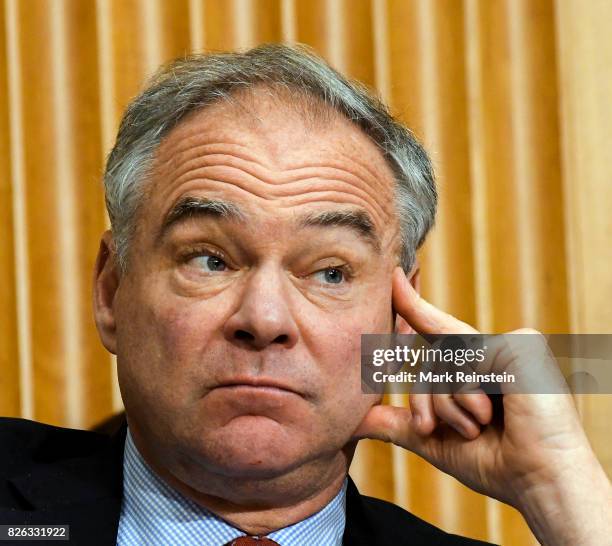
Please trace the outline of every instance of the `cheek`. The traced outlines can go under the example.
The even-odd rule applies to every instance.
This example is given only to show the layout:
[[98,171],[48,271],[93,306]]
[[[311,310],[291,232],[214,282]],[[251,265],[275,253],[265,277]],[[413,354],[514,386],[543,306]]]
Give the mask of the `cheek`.
[[375,401],[373,395],[362,393],[361,376],[361,349],[360,336],[362,332],[360,326],[351,330],[346,329],[342,336],[337,336],[327,352],[324,360],[319,361],[319,366],[324,361],[325,369],[321,383],[324,393],[321,398],[323,402],[320,409],[324,414],[323,425],[325,429],[323,435],[329,438],[335,438],[339,446],[343,445],[350,437]]
[[372,300],[347,312],[334,314],[333,317],[321,317],[307,334],[315,361],[321,374],[320,384],[323,392],[321,409],[326,415],[327,434],[346,439],[347,434],[352,433],[370,408],[380,396],[362,393],[361,380],[361,335],[368,333],[380,333],[391,332],[392,323],[390,297],[390,288],[379,287],[377,291],[372,290]]
[[387,282],[371,283],[364,292],[363,296],[358,298],[349,306],[325,312],[313,308],[301,310],[300,328],[304,343],[309,349],[315,362],[319,362],[324,369],[323,373],[329,377],[338,377],[349,374],[353,379],[360,374],[361,334],[392,333],[393,323],[391,297],[391,282]]
[[207,350],[220,321],[222,310],[205,302],[190,301],[172,296],[155,297],[155,291],[150,289],[145,291],[132,291],[129,303],[123,307],[118,322],[118,352],[124,379],[130,382],[140,395],[155,398],[157,402],[172,405],[181,405],[197,396],[198,389],[202,388]]
[[219,324],[222,319],[218,308],[201,301],[180,301],[159,307],[153,319],[155,323],[155,329],[154,336],[161,350],[167,358],[171,358],[179,367],[187,364],[199,354],[201,350],[207,346],[215,332],[219,330]]
[[333,312],[330,320],[335,322],[336,329],[346,333],[350,333],[351,337],[359,339],[362,334],[383,333],[391,333],[393,325],[392,314],[391,282],[373,282],[363,286],[358,297],[354,300],[349,308]]

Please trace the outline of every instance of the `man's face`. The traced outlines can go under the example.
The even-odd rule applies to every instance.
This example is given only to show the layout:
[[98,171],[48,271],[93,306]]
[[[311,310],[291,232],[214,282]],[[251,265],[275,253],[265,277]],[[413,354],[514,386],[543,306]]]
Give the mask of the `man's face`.
[[360,334],[392,331],[391,272],[397,264],[398,226],[394,210],[392,173],[375,145],[350,122],[338,116],[332,123],[308,125],[290,109],[258,92],[241,100],[254,116],[228,104],[218,104],[190,116],[168,135],[157,152],[153,174],[137,218],[137,229],[131,244],[128,271],[121,279],[113,304],[116,326],[116,347],[120,385],[132,428],[155,449],[178,452],[186,460],[218,474],[236,477],[273,477],[313,460],[336,456],[346,444],[369,408],[379,399],[360,393]]

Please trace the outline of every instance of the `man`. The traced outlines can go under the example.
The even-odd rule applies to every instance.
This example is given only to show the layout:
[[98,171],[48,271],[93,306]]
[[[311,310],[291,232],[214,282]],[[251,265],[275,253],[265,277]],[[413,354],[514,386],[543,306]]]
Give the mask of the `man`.
[[478,542],[448,535],[391,504],[361,496],[346,475],[359,438],[388,440],[415,452],[474,488],[518,507],[542,544],[602,545],[610,541],[611,486],[585,438],[570,396],[505,395],[503,428],[494,419],[492,402],[484,393],[411,396],[411,409],[382,406],[380,396],[360,392],[360,334],[376,332],[466,333],[476,331],[419,298],[415,253],[433,222],[436,194],[428,159],[410,133],[390,117],[384,107],[308,52],[279,45],[262,46],[248,52],[188,58],[168,65],[127,109],[105,172],[106,201],[113,229],[102,236],[94,279],[94,312],[103,345],[117,356],[118,375],[128,423],[109,441],[95,433],[65,430],[18,420],[5,420],[2,425],[1,523],[70,524],[71,540],[79,544],[315,544],[319,545],[474,544]]

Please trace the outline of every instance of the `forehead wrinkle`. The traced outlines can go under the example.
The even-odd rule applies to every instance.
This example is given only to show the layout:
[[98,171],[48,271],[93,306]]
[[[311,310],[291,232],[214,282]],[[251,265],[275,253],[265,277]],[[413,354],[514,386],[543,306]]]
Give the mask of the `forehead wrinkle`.
[[[215,139],[194,145],[189,142],[197,137],[190,137],[179,141],[177,145],[157,154],[157,161],[160,167],[166,166],[193,160],[199,157],[222,155],[232,156],[246,162],[251,163],[255,166],[259,166],[272,172],[295,171],[305,168],[318,166],[320,164],[309,161],[301,162],[295,164],[288,163],[285,167],[275,167],[271,161],[267,164],[261,160],[262,153],[250,154],[253,147],[235,142],[220,142]],[[331,154],[344,158],[355,167],[355,171],[363,170],[355,175],[365,180],[370,179],[379,180],[382,174],[370,168],[370,164],[362,161],[361,157],[349,155],[340,150],[334,150]],[[337,168],[348,172],[343,162],[331,156],[327,161],[325,166]],[[162,155],[167,155],[167,159],[162,159]],[[386,160],[383,165],[388,168]],[[239,148],[235,152],[233,148]],[[185,144],[179,147],[178,144]]]
[[[327,159],[325,163],[308,161],[297,164],[289,164],[283,168],[276,168],[261,161],[259,155],[250,155],[242,152],[251,151],[250,147],[232,143],[231,146],[239,147],[241,153],[233,153],[232,151],[223,149],[223,144],[215,143],[208,143],[187,149],[179,155],[186,155],[186,161],[175,157],[170,158],[164,163],[185,165],[176,178],[180,177],[190,170],[192,163],[199,161],[206,163],[202,167],[212,167],[223,166],[213,161],[217,158],[237,158],[236,165],[229,164],[260,180],[273,185],[296,181],[305,177],[311,171],[318,169],[333,170],[345,175],[349,178],[362,182],[364,186],[373,188],[385,185],[383,179],[388,173],[376,172],[358,158],[349,156],[340,152],[336,154],[347,158],[352,163],[351,167],[357,167],[354,172],[347,168],[346,164],[333,158]],[[272,177],[276,175],[281,177],[277,183]],[[253,167],[251,168],[240,165],[241,161]],[[199,152],[209,149],[208,153],[203,154]],[[193,154],[185,154],[188,149]],[[316,174],[310,178],[318,178]],[[393,182],[393,173],[391,173]]]
[[[260,166],[272,172],[293,171],[309,165],[316,166],[316,164],[309,161],[299,161],[295,163],[290,163],[291,158],[282,166],[271,160],[270,154],[266,153],[265,148],[259,150],[255,153],[250,153],[253,148],[253,144],[244,144],[233,139],[232,132],[244,137],[245,131],[222,131],[222,138],[228,142],[219,142],[219,130],[214,131],[215,135],[210,135],[211,130],[190,127],[190,136],[180,138],[180,133],[174,135],[174,139],[164,141],[160,147],[159,156],[165,155],[169,157],[164,160],[159,157],[160,164],[175,164],[181,162],[181,157],[186,155],[188,160],[193,159],[203,151],[211,150],[207,155],[211,155],[217,152],[238,158],[252,163],[254,167]],[[352,138],[347,139],[361,148],[365,147],[368,155],[377,156],[371,159],[379,160],[381,169],[376,170],[370,166],[376,161],[365,161],[362,154],[347,153],[345,140],[334,143],[332,149],[328,147],[314,152],[319,157],[321,153],[331,156],[325,160],[329,166],[337,166],[340,170],[351,171],[345,167],[347,163],[351,166],[357,176],[366,181],[370,180],[377,181],[388,175],[393,184],[396,175],[379,148],[366,134],[362,132],[363,141],[359,142]],[[205,125],[210,125],[211,118],[204,120]],[[276,159],[287,159],[285,154]],[[354,127],[355,131],[362,133],[358,127]],[[261,136],[256,135],[256,140],[261,141]],[[165,145],[168,150],[160,151]],[[265,174],[259,177],[265,179]],[[265,155],[267,161],[262,160]]]
[[[373,171],[363,168],[370,177],[370,181],[359,172],[353,172],[349,169],[342,162],[332,159],[322,163],[308,162],[295,166],[290,165],[282,169],[267,165],[260,161],[224,150],[212,150],[208,153],[201,154],[202,148],[209,148],[211,144],[204,144],[189,149],[191,154],[180,154],[187,156],[183,158],[170,158],[164,163],[170,167],[180,164],[181,170],[173,178],[178,179],[189,170],[191,165],[196,162],[201,162],[203,167],[210,166],[214,167],[221,166],[214,160],[225,159],[226,166],[235,167],[263,181],[274,185],[292,181],[303,176],[300,171],[310,169],[332,169],[351,178],[364,183],[364,185],[372,187],[385,184],[380,179],[380,173],[376,175]],[[354,171],[359,171],[360,164],[358,160],[345,156],[353,165],[359,167]],[[272,177],[280,174],[280,179],[276,182]],[[240,163],[246,163],[245,167]]]
[[[372,199],[373,194],[380,195],[380,190],[384,188],[384,182],[377,179],[368,181],[334,161],[329,164],[323,164],[309,162],[296,169],[292,169],[285,171],[272,170],[264,166],[260,166],[255,162],[248,161],[244,165],[242,158],[228,154],[211,154],[207,156],[198,156],[172,166],[181,168],[177,172],[168,172],[168,176],[172,177],[174,184],[179,186],[184,184],[194,177],[203,178],[243,186],[247,184],[234,177],[232,171],[239,175],[245,175],[257,184],[263,182],[275,187],[275,195],[288,195],[296,191],[294,186],[296,182],[326,181],[335,183],[329,190],[337,190],[337,184],[345,185],[371,204],[379,214],[384,214],[391,196],[384,203],[379,199]],[[282,179],[274,180],[274,175],[280,175]],[[229,170],[231,176],[224,176]],[[227,172],[219,174],[220,169]],[[266,197],[259,193],[258,197]],[[199,168],[193,168],[194,164]]]
[[[167,167],[171,168],[175,165],[191,161],[201,157],[224,155],[237,158],[245,162],[250,163],[264,165],[261,161],[261,154],[248,154],[252,151],[252,147],[237,143],[223,143],[216,141],[212,141],[194,145],[190,144],[180,149],[176,149],[171,148],[158,153],[156,159],[160,168]],[[165,159],[161,158],[165,155],[169,156]],[[233,149],[238,147],[238,151]]]
[[[208,176],[204,178],[196,178],[179,186],[180,192],[172,201],[174,202],[184,195],[195,195],[204,192],[207,197],[216,198],[224,198],[228,195],[226,185],[231,186],[231,191],[239,195],[244,195],[247,199],[255,197],[267,203],[277,202],[280,208],[289,208],[302,205],[320,204],[322,202],[330,202],[345,206],[353,204],[362,208],[367,205],[372,209],[373,217],[381,227],[389,224],[389,218],[385,211],[373,197],[365,192],[361,192],[357,195],[339,190],[335,188],[316,188],[308,181],[303,181],[300,185],[305,186],[305,191],[300,191],[299,186],[290,188],[285,186],[284,190],[293,189],[292,193],[285,191],[283,195],[273,194],[265,190],[260,190],[260,185],[246,184],[240,180],[230,180]],[[211,183],[208,187],[202,187],[202,180]],[[238,202],[242,202],[242,197],[238,197]],[[215,189],[215,184],[221,187]],[[276,191],[280,187],[274,187]]]
[[[368,162],[364,161],[361,155],[352,155],[346,152],[341,148],[337,148],[332,151],[326,150],[332,156],[326,159],[326,164],[333,167],[338,165],[338,169],[349,172],[346,167],[347,161],[354,169],[355,173],[350,173],[365,181],[370,180],[377,182],[389,176],[393,185],[395,180],[395,175],[391,167],[382,155],[381,151],[376,149],[379,154],[382,165],[382,169],[378,171],[371,167],[372,162]],[[293,170],[297,170],[308,167],[315,167],[319,164],[308,161],[301,161],[301,162],[289,165],[288,169]],[[342,157],[346,160],[342,162]],[[371,143],[373,147],[376,144]]]
[[[283,199],[298,199],[303,196],[307,200],[311,200],[313,195],[335,193],[355,197],[371,206],[376,216],[385,217],[388,213],[384,207],[373,195],[357,185],[340,179],[331,178],[324,178],[320,175],[275,185],[272,185],[272,191],[267,187],[261,187],[263,182],[257,177],[248,177],[250,182],[240,177],[231,176],[233,168],[216,166],[214,167],[204,167],[190,171],[182,176],[186,179],[177,181],[179,188],[192,181],[202,180],[224,184],[228,184],[245,192],[267,201],[271,201]],[[226,169],[231,171],[225,173],[211,172]],[[343,189],[348,187],[351,191]],[[245,174],[242,170],[239,174]],[[313,181],[319,182],[313,185]],[[327,187],[323,186],[327,182]]]
[[223,162],[215,160],[220,156],[211,156],[207,158],[200,157],[192,159],[182,164],[180,170],[172,175],[175,182],[181,183],[184,178],[190,179],[189,174],[205,170],[223,170],[247,175],[251,179],[273,186],[281,186],[304,180],[313,180],[318,179],[342,182],[353,187],[359,191],[367,193],[367,188],[378,194],[384,187],[384,182],[377,179],[368,182],[358,175],[342,167],[331,164],[314,164],[294,169],[280,170],[272,170],[264,167],[254,169],[250,168],[250,164],[242,165],[238,162]]
[[[252,88],[237,88],[230,93],[226,100],[221,100],[194,110],[180,121],[178,125],[167,134],[164,140],[181,151],[194,139],[209,143],[222,138],[239,145],[238,141],[243,143],[245,136],[254,137],[260,143],[264,143],[272,155],[276,155],[269,146],[277,142],[275,134],[284,127],[297,131],[309,136],[315,133],[321,137],[321,141],[329,144],[337,133],[344,136],[333,141],[333,150],[340,155],[346,155],[346,150],[353,150],[355,145],[361,148],[367,148],[371,155],[376,155],[387,168],[394,171],[377,142],[370,137],[361,127],[322,99],[307,92],[272,84],[261,83]],[[362,162],[360,153],[357,158],[352,158],[349,153],[348,159],[358,163],[375,178],[379,175],[370,171],[368,162]],[[304,139],[298,139],[299,144]]]
[[[225,116],[211,111],[191,125],[178,124],[172,137],[164,143],[166,147],[158,156],[159,166],[163,165],[164,178],[171,180],[160,193],[170,195],[194,177],[215,183],[231,185],[268,202],[280,197],[291,202],[308,201],[318,196],[332,196],[337,202],[365,202],[381,223],[387,222],[395,209],[393,193],[394,174],[379,147],[354,125],[346,138],[340,138],[347,128],[339,127],[341,135],[337,138],[328,130],[320,134],[323,145],[316,149],[304,149],[301,145],[285,147],[286,152],[270,155],[267,151],[266,135],[254,134],[248,128],[244,131],[235,115]],[[299,157],[299,152],[312,156],[325,155],[324,163],[310,159],[304,160]],[[270,185],[265,192],[260,190],[261,183]],[[227,118],[229,128],[218,125]],[[279,161],[288,167],[283,170],[278,169]],[[295,195],[299,190],[306,191],[303,196]],[[219,136],[228,141],[219,143]],[[315,185],[314,190],[304,185]],[[242,141],[254,143],[246,145]]]
[[[365,187],[370,188],[378,192],[385,185],[380,176],[371,175],[370,178],[362,176],[358,169],[352,170],[347,168],[343,163],[331,160],[327,160],[323,163],[319,162],[311,162],[303,163],[299,166],[292,166],[287,172],[293,173],[296,178],[303,177],[302,171],[306,171],[307,173],[321,169],[342,175],[348,180],[355,180]],[[312,179],[318,175],[313,174]],[[292,180],[290,177],[288,181]],[[371,173],[365,173],[369,175]]]
[[[353,173],[344,169],[325,165],[315,165],[290,171],[257,172],[234,164],[222,164],[218,162],[211,162],[203,161],[204,164],[193,168],[192,164],[197,162],[193,160],[183,164],[184,168],[174,175],[174,182],[179,185],[193,177],[189,175],[199,175],[204,171],[209,171],[214,175],[218,170],[229,173],[246,174],[248,179],[274,186],[277,193],[283,195],[283,187],[288,187],[293,183],[315,180],[334,182],[346,185],[365,195],[369,195],[368,188],[378,194],[382,183],[374,185],[369,183]],[[198,165],[201,160],[197,159]]]

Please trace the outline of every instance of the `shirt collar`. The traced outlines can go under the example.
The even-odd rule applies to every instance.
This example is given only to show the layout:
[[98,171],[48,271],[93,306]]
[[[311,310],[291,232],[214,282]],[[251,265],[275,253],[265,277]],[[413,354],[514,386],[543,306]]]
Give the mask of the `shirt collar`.
[[[118,534],[118,545],[160,543],[184,544],[198,543],[223,545],[238,537],[245,536],[245,533],[183,495],[164,482],[144,460],[135,445],[128,427],[126,438],[124,462],[124,490]],[[296,546],[304,544],[316,544],[322,546],[341,546],[345,526],[347,478],[337,495],[321,510],[301,521],[266,535],[283,546]]]

